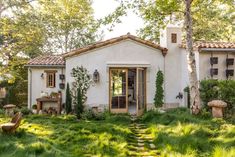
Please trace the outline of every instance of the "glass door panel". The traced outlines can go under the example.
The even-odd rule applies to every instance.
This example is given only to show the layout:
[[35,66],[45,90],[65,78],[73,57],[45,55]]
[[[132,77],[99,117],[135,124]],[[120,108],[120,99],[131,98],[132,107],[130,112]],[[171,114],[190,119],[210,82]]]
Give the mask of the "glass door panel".
[[137,68],[137,93],[136,91],[137,95],[137,115],[142,115],[144,111],[145,107],[145,73],[144,69],[140,68]]
[[128,111],[127,110],[127,76],[127,69],[111,69],[110,72],[110,96],[111,102],[110,106],[111,112],[120,112],[120,113]]

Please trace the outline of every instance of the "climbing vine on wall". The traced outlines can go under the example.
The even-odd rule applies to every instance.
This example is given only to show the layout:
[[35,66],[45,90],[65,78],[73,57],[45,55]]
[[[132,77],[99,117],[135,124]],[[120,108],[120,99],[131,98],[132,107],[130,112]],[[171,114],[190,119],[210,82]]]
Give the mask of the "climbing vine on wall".
[[156,75],[156,80],[155,84],[156,86],[156,90],[154,100],[155,107],[162,107],[163,103],[164,105],[164,99],[163,101],[164,97],[164,91],[163,87],[164,77],[163,72],[160,70],[159,70]]

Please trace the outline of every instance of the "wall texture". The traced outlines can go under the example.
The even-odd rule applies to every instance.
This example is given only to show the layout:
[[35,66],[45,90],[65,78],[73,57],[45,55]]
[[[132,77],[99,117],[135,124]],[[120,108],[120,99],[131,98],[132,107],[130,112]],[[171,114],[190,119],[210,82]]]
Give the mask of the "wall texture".
[[131,40],[126,40],[113,45],[112,45],[98,49],[66,59],[66,73],[67,79],[65,80],[71,84],[74,80],[70,74],[73,67],[79,66],[83,66],[88,69],[91,75],[92,75],[96,68],[100,75],[100,82],[93,85],[89,89],[87,94],[88,98],[87,103],[90,106],[96,106],[103,105],[108,106],[109,102],[109,67],[131,67],[135,66],[142,67],[147,67],[147,104],[152,104],[153,102],[155,91],[155,82],[156,74],[159,69],[163,71],[164,69],[164,58],[160,50],[154,49],[142,44],[135,42]]
[[[28,71],[28,78],[29,82],[28,91],[28,106],[30,109],[32,105],[35,104],[36,104],[36,99],[40,97],[42,91],[45,92],[47,92],[49,94],[52,92],[56,92],[61,91],[62,93],[62,102],[65,102],[65,89],[61,90],[59,87],[59,83],[60,83],[63,81],[59,79],[59,74],[65,74],[65,69],[62,70],[62,68],[29,68]],[[47,88],[46,85],[46,74],[44,71],[47,70],[57,70],[56,77],[56,87],[54,88]],[[44,74],[44,78],[41,77],[42,72]],[[30,86],[30,84],[32,78],[32,80],[31,89]],[[30,88],[32,91],[30,93]]]

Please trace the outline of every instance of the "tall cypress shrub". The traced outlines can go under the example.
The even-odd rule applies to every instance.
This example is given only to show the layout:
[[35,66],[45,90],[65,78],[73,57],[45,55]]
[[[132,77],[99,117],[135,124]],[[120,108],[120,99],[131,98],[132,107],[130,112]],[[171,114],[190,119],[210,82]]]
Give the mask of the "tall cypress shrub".
[[70,89],[69,83],[67,83],[66,93],[66,97],[65,108],[67,114],[71,113],[72,109],[72,99]]
[[163,100],[164,96],[163,84],[164,80],[164,76],[162,71],[160,70],[157,72],[155,86],[156,84],[156,89],[154,101],[155,107],[162,107],[163,103],[164,104]]
[[78,88],[77,91],[76,105],[75,110],[77,117],[80,118],[83,111],[83,100],[82,102],[83,96],[80,88]]

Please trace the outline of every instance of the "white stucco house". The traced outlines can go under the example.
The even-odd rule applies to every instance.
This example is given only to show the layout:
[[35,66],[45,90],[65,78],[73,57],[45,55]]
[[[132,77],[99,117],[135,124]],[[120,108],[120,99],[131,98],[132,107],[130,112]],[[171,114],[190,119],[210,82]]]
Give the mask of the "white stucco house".
[[[149,109],[153,106],[155,90],[155,84],[156,74],[158,70],[162,70],[164,74],[164,98],[165,106],[172,107],[182,106],[187,106],[187,96],[184,92],[184,88],[188,86],[189,82],[187,66],[187,60],[185,46],[182,42],[182,37],[181,28],[177,27],[168,27],[161,32],[160,45],[139,38],[129,34],[114,38],[104,41],[95,43],[62,55],[52,56],[40,56],[29,61],[28,66],[28,107],[31,108],[33,104],[37,104],[36,99],[41,97],[41,92],[48,93],[61,91],[62,98],[62,102],[65,103],[65,86],[68,82],[72,86],[74,79],[71,75],[72,68],[79,66],[85,67],[93,77],[94,72],[99,73],[99,81],[88,89],[86,107],[92,107],[100,109],[106,108],[115,113],[130,113],[141,114],[145,109]],[[235,79],[234,74],[235,43],[209,42],[196,42],[194,46],[195,50],[198,76],[200,80],[209,78],[222,79]]]

